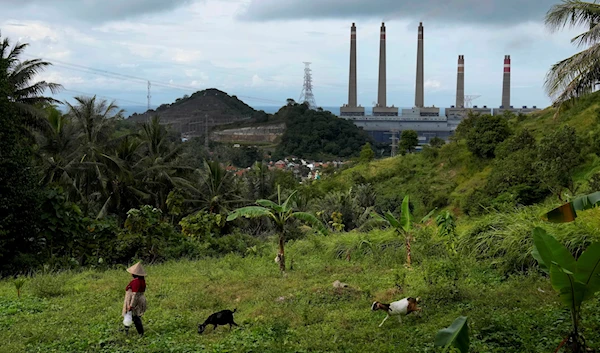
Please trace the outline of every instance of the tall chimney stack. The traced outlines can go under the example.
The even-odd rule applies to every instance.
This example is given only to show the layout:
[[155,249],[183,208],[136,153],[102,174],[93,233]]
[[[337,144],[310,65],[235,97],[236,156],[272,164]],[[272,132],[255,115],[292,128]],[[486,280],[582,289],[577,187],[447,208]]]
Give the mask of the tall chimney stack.
[[456,108],[464,108],[464,72],[464,55],[459,55],[458,58],[457,82],[456,101]]
[[352,23],[351,32],[350,58],[349,88],[348,107],[357,107],[357,62],[356,39],[356,28],[355,23]]
[[415,101],[415,107],[421,108],[424,107],[424,50],[424,42],[423,26],[421,21],[418,30],[418,38],[417,61],[416,86]]
[[511,62],[510,55],[505,55],[504,62],[504,73],[503,78],[502,97],[502,101],[501,108],[510,109],[510,88],[511,72],[510,74],[511,68]]
[[379,69],[378,94],[378,100],[377,105],[380,107],[387,107],[386,100],[386,30],[385,25],[383,22],[381,26],[380,37],[380,46]]

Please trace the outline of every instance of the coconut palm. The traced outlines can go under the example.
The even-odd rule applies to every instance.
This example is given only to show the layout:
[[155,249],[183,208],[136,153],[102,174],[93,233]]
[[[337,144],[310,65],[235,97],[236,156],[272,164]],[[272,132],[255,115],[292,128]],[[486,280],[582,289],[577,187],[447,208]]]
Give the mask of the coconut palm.
[[[16,104],[21,111],[27,113],[25,116],[39,118],[43,116],[43,112],[35,107],[37,106],[59,102],[54,99],[43,95],[48,89],[51,93],[56,93],[63,89],[61,85],[44,81],[32,82],[35,76],[52,64],[39,59],[20,60],[28,44],[24,43],[17,43],[12,47],[8,38],[2,39],[0,32],[0,61],[4,61],[0,68],[0,75],[5,76],[9,85],[8,99]],[[35,119],[31,120],[27,123],[35,123]]]
[[42,184],[58,183],[66,187],[72,186],[74,182],[75,171],[79,155],[79,148],[78,133],[75,126],[69,116],[60,112],[55,106],[50,106],[45,109],[46,113],[46,121],[45,128],[41,129],[36,135],[36,141],[38,146],[37,153],[41,162],[42,174]]
[[546,90],[553,100],[556,106],[560,106],[564,103],[575,99],[585,94],[593,91],[600,78],[600,4],[578,0],[564,0],[561,4],[554,5],[546,14],[545,23],[550,30],[557,31],[567,26],[572,27],[585,26],[588,30],[572,39],[571,42],[586,49],[553,65],[547,75],[545,85]]
[[169,132],[166,126],[161,124],[160,116],[154,116],[150,121],[143,124],[141,132],[139,135],[144,147],[142,156],[136,176],[135,178],[143,181],[148,192],[153,195],[155,207],[161,208],[166,211],[166,203],[169,192],[176,187],[180,187],[184,185],[189,186],[187,181],[180,177],[178,172],[188,168],[181,166],[178,159],[181,154],[182,149],[182,145],[169,140]]
[[203,209],[210,213],[217,214],[227,213],[232,208],[232,204],[239,204],[242,200],[239,192],[239,185],[237,185],[234,175],[221,166],[218,161],[203,161],[203,168],[196,170],[197,180],[197,184],[190,188],[191,196],[190,202],[195,209]]
[[122,118],[122,112],[114,102],[109,103],[105,100],[98,100],[94,97],[81,97],[75,97],[76,104],[65,103],[69,110],[68,115],[76,125],[80,133],[79,138],[81,153],[81,157],[78,162],[78,179],[76,183],[86,214],[90,211],[93,203],[104,204],[109,193],[107,185],[109,179],[106,174],[106,164],[111,162],[106,153],[111,134],[116,120]]
[[321,233],[327,235],[327,230],[323,224],[312,214],[304,212],[296,212],[293,208],[293,202],[296,192],[295,190],[286,200],[282,202],[280,186],[278,184],[277,193],[277,203],[269,200],[261,199],[255,202],[260,206],[249,206],[240,208],[234,211],[227,217],[227,221],[233,221],[239,217],[254,218],[266,217],[272,220],[277,228],[278,232],[278,254],[276,258],[282,272],[286,270],[285,261],[285,257],[284,246],[286,238],[286,232],[285,228],[286,224],[296,219],[306,222],[313,226]]

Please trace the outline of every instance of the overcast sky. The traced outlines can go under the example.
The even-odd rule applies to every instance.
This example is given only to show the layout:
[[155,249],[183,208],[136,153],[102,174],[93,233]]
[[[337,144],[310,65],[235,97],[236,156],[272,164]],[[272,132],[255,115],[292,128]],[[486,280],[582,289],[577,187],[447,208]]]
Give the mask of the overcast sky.
[[[151,105],[156,106],[197,90],[214,87],[238,96],[252,106],[282,105],[287,98],[298,99],[302,90],[304,61],[312,62],[315,98],[319,106],[339,106],[348,102],[349,36],[351,23],[356,22],[358,33],[358,100],[364,106],[371,106],[376,99],[380,25],[383,20],[387,25],[388,104],[409,108],[414,102],[417,32],[419,20],[425,25],[425,104],[444,107],[455,103],[457,55],[465,55],[465,94],[481,95],[473,104],[496,107],[500,105],[504,54],[512,55],[512,106],[547,106],[550,102],[543,89],[544,76],[550,65],[578,51],[569,41],[579,30],[569,30],[552,34],[543,25],[544,14],[557,0],[206,0],[0,0],[0,30],[2,36],[15,41],[31,43],[26,54],[45,59],[56,64],[42,75],[44,79],[63,84],[67,90],[57,97],[63,100],[78,94],[94,94],[117,99],[120,106],[146,105],[147,84],[132,77],[153,81]],[[120,74],[122,78],[108,77],[107,71]],[[159,83],[175,84],[177,88],[160,86]]]

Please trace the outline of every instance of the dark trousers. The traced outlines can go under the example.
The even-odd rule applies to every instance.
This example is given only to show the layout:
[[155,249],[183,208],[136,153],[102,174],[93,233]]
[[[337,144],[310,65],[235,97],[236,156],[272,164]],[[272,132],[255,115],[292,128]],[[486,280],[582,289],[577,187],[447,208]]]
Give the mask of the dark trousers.
[[[133,316],[132,319],[138,334],[143,335],[144,333],[144,329],[141,317],[137,316]],[[130,328],[126,326],[125,329],[126,333],[128,333],[129,329]]]

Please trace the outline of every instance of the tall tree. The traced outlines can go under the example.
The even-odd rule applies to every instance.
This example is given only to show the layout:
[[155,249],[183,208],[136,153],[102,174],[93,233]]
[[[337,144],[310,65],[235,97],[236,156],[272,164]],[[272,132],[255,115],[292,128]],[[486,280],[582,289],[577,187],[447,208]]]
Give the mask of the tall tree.
[[[37,260],[33,255],[39,246],[38,229],[40,196],[32,166],[32,142],[25,130],[18,107],[13,98],[14,90],[11,79],[10,68],[14,63],[1,52],[0,61],[0,215],[0,275],[23,270]],[[6,39],[2,45],[6,46]]]
[[83,205],[84,213],[89,213],[96,202],[101,206],[106,200],[108,180],[106,176],[107,151],[109,138],[113,131],[116,120],[122,118],[122,112],[114,102],[109,103],[105,100],[98,100],[94,97],[75,97],[76,104],[65,103],[69,109],[68,113],[80,132],[79,140],[82,156],[78,164],[79,172],[76,187]]
[[415,151],[415,149],[418,145],[418,135],[416,131],[412,130],[406,130],[402,131],[399,145],[399,149],[403,155],[406,152],[410,153]]
[[563,103],[577,98],[584,94],[592,92],[600,78],[600,30],[600,3],[577,0],[564,0],[559,4],[555,5],[547,12],[545,20],[546,26],[553,31],[558,31],[567,26],[572,27],[585,26],[588,30],[572,39],[571,42],[582,48],[587,48],[578,53],[553,65],[547,75],[545,85],[546,91],[554,101],[555,105],[559,106]]
[[6,96],[10,102],[13,102],[21,114],[23,118],[29,118],[26,122],[30,125],[35,125],[40,126],[38,119],[43,116],[43,112],[36,108],[42,105],[59,102],[52,98],[43,95],[48,90],[52,93],[56,93],[62,89],[61,85],[44,81],[32,82],[35,77],[46,68],[52,64],[40,59],[20,60],[28,44],[24,43],[16,43],[12,48],[8,38],[2,39],[0,32],[0,58],[3,62],[0,74],[4,76],[6,85],[2,94]]
[[37,153],[41,166],[41,180],[43,185],[52,184],[59,184],[68,188],[73,185],[76,172],[76,167],[80,154],[78,132],[70,117],[61,113],[55,106],[50,106],[45,109],[47,115],[45,127],[36,134],[36,141],[38,146]]

